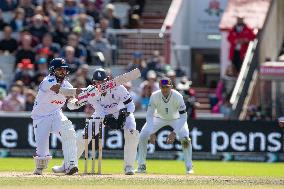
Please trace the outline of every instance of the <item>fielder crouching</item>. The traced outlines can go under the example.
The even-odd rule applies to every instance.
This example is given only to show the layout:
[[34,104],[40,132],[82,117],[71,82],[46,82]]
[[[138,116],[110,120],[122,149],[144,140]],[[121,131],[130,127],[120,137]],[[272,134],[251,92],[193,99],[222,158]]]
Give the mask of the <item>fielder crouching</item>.
[[153,144],[155,141],[155,133],[161,128],[168,125],[174,129],[167,138],[167,143],[172,144],[175,140],[177,134],[179,137],[179,139],[182,145],[182,151],[183,151],[186,170],[186,174],[193,174],[192,155],[192,149],[191,140],[189,137],[189,131],[187,121],[187,116],[185,103],[181,94],[177,91],[172,88],[172,83],[170,78],[162,78],[159,83],[160,90],[156,91],[151,95],[150,100],[147,111],[146,122],[142,129],[140,133],[139,145],[138,150],[138,166],[137,173],[146,173],[146,160],[148,139]]
[[[135,106],[132,100],[130,95],[124,86],[120,85],[104,93],[99,93],[96,88],[100,85],[109,80],[105,70],[101,68],[95,70],[92,80],[93,81],[93,85],[87,87],[76,99],[74,98],[68,102],[67,107],[70,109],[75,109],[79,108],[87,103],[91,104],[95,111],[92,117],[94,118],[90,120],[88,128],[88,142],[90,142],[92,137],[92,131],[91,133],[92,126],[91,122],[94,121],[95,123],[95,133],[98,134],[99,126],[100,121],[103,120],[103,126],[109,127],[112,129],[124,129],[125,144],[124,147],[124,171],[126,175],[134,175],[134,164],[136,156],[138,143],[139,139],[139,131],[136,130],[136,124],[135,119],[133,113],[135,110]],[[83,140],[84,131],[77,135],[77,145],[78,159],[84,151],[84,138]],[[64,167],[60,166],[55,166],[52,170],[57,173],[64,171]]]

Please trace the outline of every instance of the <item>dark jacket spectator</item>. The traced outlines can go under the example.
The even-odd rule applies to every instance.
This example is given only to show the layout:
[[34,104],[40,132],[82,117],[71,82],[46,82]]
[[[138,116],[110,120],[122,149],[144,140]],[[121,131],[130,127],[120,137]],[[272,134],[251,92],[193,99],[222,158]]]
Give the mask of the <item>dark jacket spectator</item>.
[[105,17],[109,20],[109,24],[110,28],[116,29],[120,29],[121,27],[121,23],[119,17],[118,19],[114,13],[115,9],[115,8],[113,4],[107,4],[106,7]]
[[44,24],[43,18],[42,15],[38,14],[34,16],[32,22],[31,26],[29,28],[30,33],[34,36],[37,37],[37,38],[39,42],[42,41],[43,36],[47,33],[48,33],[48,29]]
[[11,36],[12,32],[12,28],[10,26],[6,26],[4,29],[3,33],[4,37],[0,42],[0,51],[4,52],[7,51],[10,53],[14,53],[17,49],[18,45],[18,42]]
[[17,51],[15,56],[16,58],[16,64],[20,62],[21,62],[22,59],[30,59],[33,64],[35,60],[35,53],[32,47],[31,48],[32,37],[29,35],[24,35],[22,40],[22,44],[21,48]]
[[18,0],[1,0],[0,3],[0,9],[4,12],[9,11],[13,11],[18,5]]
[[25,13],[24,9],[20,8],[17,8],[15,12],[15,15],[10,24],[14,32],[19,32],[23,30],[27,25],[27,23],[25,19]]

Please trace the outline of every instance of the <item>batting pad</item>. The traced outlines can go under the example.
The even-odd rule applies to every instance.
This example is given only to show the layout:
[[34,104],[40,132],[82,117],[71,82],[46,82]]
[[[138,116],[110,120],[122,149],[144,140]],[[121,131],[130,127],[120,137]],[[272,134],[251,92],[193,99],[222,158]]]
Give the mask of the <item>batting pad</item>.
[[124,160],[125,166],[130,166],[134,167],[134,165],[137,153],[137,148],[139,140],[139,132],[138,130],[134,130],[130,132],[128,129],[125,129],[124,132],[125,143],[124,148]]
[[185,138],[181,139],[182,148],[184,155],[185,166],[188,167],[192,167],[192,150],[191,139],[187,137],[188,138]]
[[36,168],[41,169],[46,169],[50,160],[52,159],[52,156],[40,157],[36,156],[32,157],[34,158],[36,166]]
[[62,121],[61,130],[60,129],[61,137],[62,147],[64,158],[64,162],[65,168],[69,168],[70,165],[74,166],[78,166],[77,154],[76,137],[76,133],[73,126],[71,121],[69,120],[65,120],[67,121]]

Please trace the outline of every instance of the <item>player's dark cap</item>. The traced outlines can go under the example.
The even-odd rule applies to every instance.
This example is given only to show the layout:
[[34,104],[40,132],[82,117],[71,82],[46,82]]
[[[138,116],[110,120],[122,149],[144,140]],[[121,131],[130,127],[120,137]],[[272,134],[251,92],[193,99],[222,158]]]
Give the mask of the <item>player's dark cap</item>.
[[159,82],[161,87],[167,87],[172,86],[172,83],[170,78],[165,77],[161,79],[160,80]]
[[94,71],[92,80],[95,81],[103,81],[107,79],[107,73],[106,72],[103,68],[99,68]]
[[50,72],[54,72],[57,68],[63,68],[67,69],[69,68],[64,59],[62,58],[55,58],[52,60],[51,61],[49,65],[49,70]]

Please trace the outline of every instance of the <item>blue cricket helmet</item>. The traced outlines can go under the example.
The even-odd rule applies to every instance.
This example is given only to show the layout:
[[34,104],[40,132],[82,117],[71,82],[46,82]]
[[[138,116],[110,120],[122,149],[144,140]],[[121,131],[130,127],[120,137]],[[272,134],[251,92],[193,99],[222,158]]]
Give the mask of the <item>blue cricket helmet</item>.
[[69,67],[68,66],[63,58],[55,58],[52,60],[51,61],[49,65],[49,69],[50,73],[54,73],[54,71],[58,68],[65,68],[67,71]]

